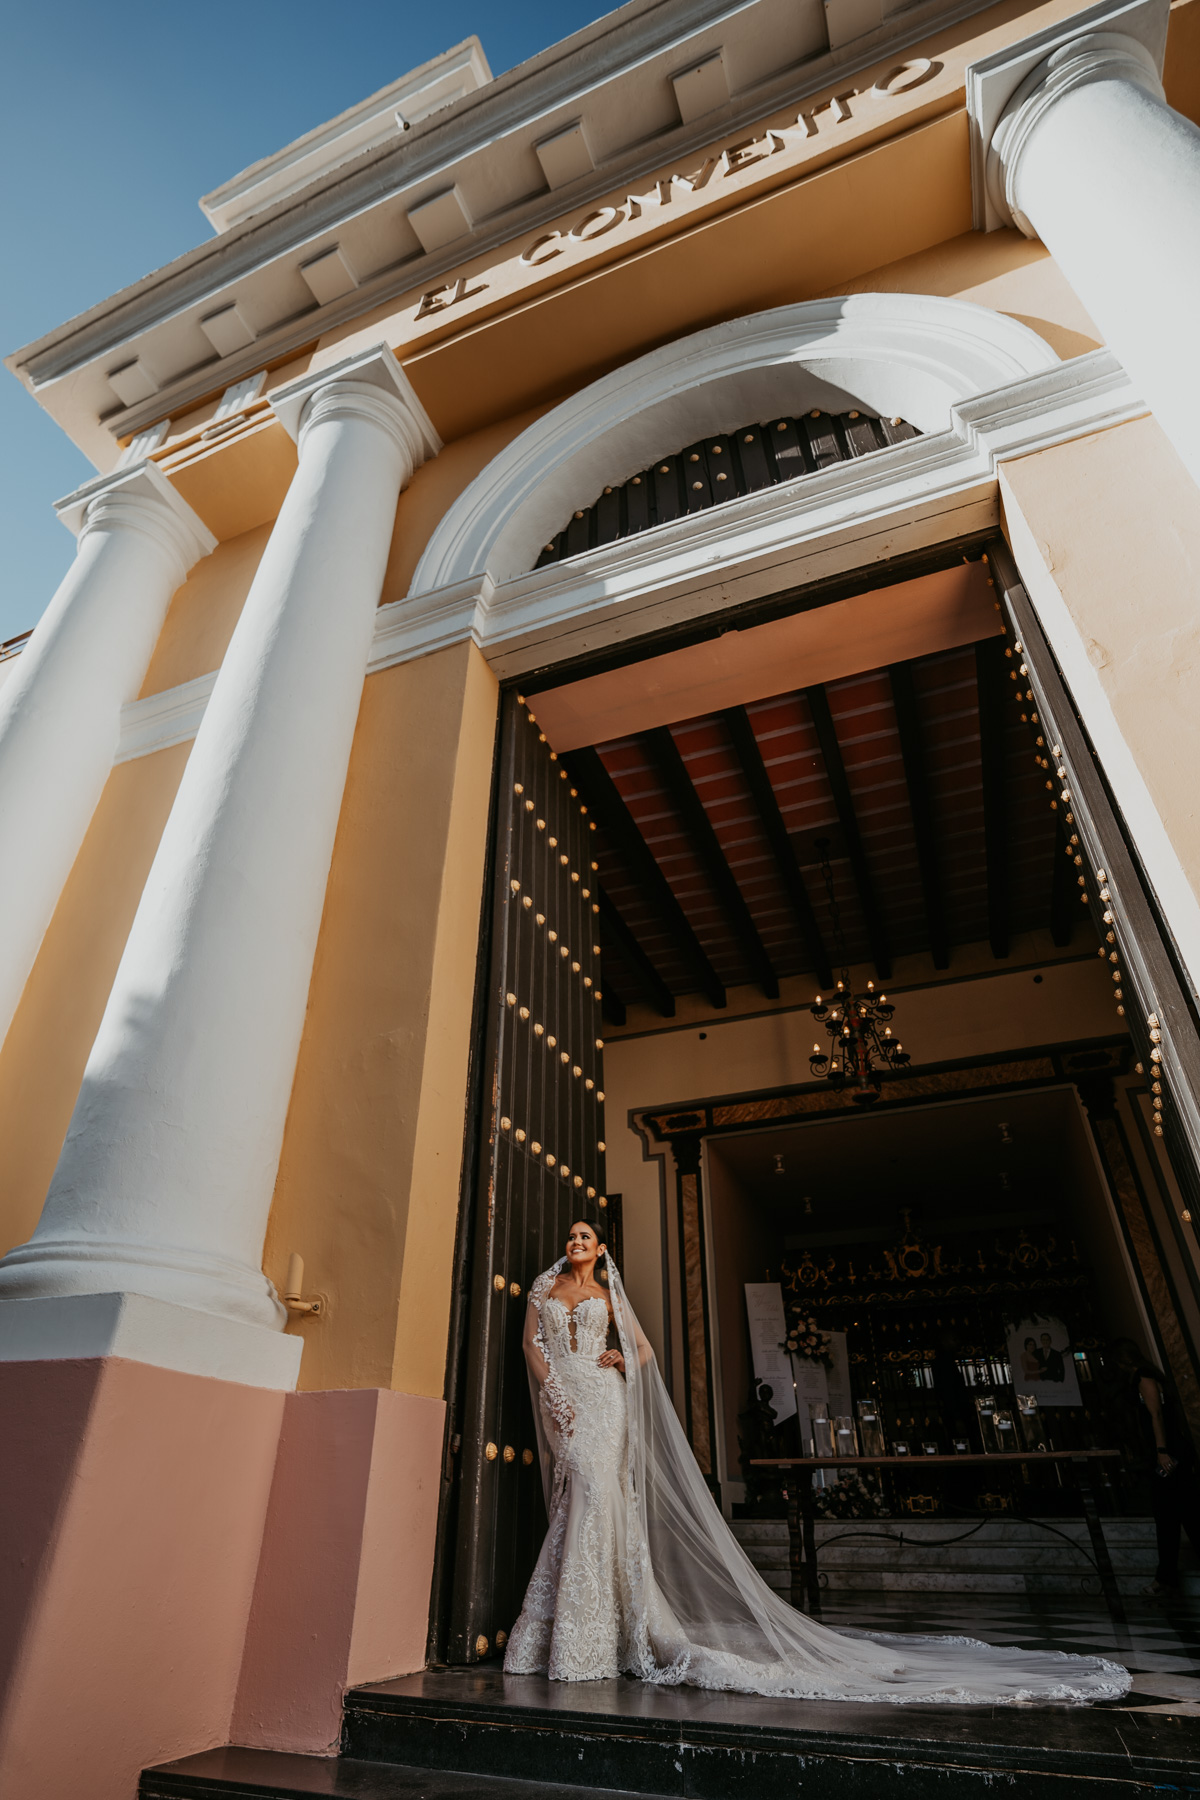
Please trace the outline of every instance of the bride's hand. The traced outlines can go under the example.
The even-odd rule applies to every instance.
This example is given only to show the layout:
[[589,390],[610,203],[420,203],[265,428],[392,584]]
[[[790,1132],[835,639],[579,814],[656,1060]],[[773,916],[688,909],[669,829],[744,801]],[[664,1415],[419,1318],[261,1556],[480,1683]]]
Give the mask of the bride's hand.
[[607,1350],[598,1358],[599,1366],[617,1368],[623,1375],[625,1372],[625,1361],[622,1353],[617,1350]]

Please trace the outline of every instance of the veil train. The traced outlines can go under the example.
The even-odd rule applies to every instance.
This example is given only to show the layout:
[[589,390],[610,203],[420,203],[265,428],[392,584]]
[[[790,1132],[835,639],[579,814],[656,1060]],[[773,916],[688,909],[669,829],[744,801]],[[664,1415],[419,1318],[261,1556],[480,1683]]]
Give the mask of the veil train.
[[[1120,1698],[1132,1682],[1127,1670],[1103,1658],[989,1645],[964,1637],[932,1637],[830,1628],[797,1611],[765,1583],[738,1543],[703,1480],[613,1260],[604,1257],[624,1366],[627,1412],[624,1526],[625,1571],[629,1593],[628,1673],[648,1682],[827,1700],[945,1704],[1082,1703]],[[563,1497],[553,1493],[554,1461],[535,1387],[533,1403],[548,1514]],[[530,1305],[538,1307],[565,1263],[565,1257],[544,1273],[530,1291]]]

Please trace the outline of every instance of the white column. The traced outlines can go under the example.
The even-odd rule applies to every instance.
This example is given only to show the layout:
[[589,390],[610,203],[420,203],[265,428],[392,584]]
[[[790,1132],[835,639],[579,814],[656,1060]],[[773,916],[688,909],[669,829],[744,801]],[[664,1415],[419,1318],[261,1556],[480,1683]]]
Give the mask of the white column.
[[78,552],[72,565],[0,691],[0,1029],[2,1041],[114,760],[123,704],[137,697],[172,596],[196,559],[212,550],[217,542],[153,464],[146,464],[89,485],[57,506],[60,516],[79,532]]
[[[976,123],[986,132],[986,207],[989,224],[1012,223],[1046,245],[1194,477],[1200,477],[1200,129],[1168,106],[1159,77],[1168,15],[1167,0],[1137,0],[1095,8],[1058,28],[1059,41],[1023,72],[1021,44],[973,70]],[[997,95],[1005,102],[997,123],[986,118],[989,85],[993,113]]]
[[299,464],[227,652],[139,906],[41,1220],[31,1240],[0,1262],[0,1299],[130,1293],[257,1327],[281,1328],[286,1316],[261,1268],[262,1246],[277,1168],[343,789],[400,489],[439,441],[390,351],[382,348],[286,390],[273,401],[285,424],[298,428]]

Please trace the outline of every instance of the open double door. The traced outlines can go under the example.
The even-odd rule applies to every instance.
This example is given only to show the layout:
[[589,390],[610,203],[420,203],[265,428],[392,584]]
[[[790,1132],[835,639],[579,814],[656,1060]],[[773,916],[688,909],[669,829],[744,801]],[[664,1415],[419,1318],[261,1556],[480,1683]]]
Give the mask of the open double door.
[[[462,1223],[460,1308],[449,1381],[450,1418],[431,1650],[434,1658],[468,1664],[495,1653],[516,1616],[546,1523],[521,1343],[529,1283],[559,1256],[571,1222],[585,1217],[603,1234],[605,1216],[599,910],[593,819],[524,700],[510,691],[503,700],[497,767],[492,915],[478,1057],[477,1156]],[[1154,1112],[1184,1204],[1170,1210],[1178,1261],[1193,1277],[1198,1263],[1191,1218],[1200,1219],[1200,1042],[1196,998],[1139,861],[1135,836],[1122,818],[1005,543],[997,539],[985,551],[1005,626],[1004,669],[1046,775],[1065,853],[1121,992],[1134,1053],[1156,1087]],[[1200,1419],[1200,1388],[1182,1398]]]

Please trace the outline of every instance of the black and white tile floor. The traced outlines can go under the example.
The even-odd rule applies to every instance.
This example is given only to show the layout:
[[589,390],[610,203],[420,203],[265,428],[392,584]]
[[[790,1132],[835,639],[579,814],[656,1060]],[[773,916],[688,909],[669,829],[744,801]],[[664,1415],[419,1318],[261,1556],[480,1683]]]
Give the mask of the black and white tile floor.
[[1129,1627],[1123,1632],[1111,1618],[1103,1600],[1082,1596],[1009,1596],[864,1593],[860,1595],[833,1592],[823,1601],[822,1621],[828,1625],[924,1634],[962,1635],[997,1644],[1106,1656],[1128,1668],[1135,1679],[1132,1693],[1116,1704],[1125,1709],[1200,1717],[1200,1600],[1192,1598],[1127,1597],[1124,1602]]

